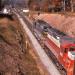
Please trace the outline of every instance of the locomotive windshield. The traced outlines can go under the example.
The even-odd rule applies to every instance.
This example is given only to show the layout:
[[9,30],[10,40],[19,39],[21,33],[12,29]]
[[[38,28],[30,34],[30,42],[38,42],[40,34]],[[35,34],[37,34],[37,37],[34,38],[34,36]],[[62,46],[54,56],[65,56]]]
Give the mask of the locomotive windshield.
[[68,52],[68,56],[71,60],[75,60],[75,46],[71,46]]
[[75,60],[75,51],[68,51],[68,56],[71,60]]
[[75,51],[75,46],[71,46],[73,47],[70,47],[70,51]]

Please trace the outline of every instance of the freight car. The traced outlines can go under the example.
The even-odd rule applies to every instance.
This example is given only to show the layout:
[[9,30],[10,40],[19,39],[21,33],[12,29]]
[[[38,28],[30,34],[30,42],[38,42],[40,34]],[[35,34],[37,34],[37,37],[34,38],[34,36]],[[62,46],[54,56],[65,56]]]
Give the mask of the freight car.
[[[58,66],[62,65],[60,66],[64,68],[59,68],[63,70],[62,71],[64,70],[64,75],[75,75],[75,39],[67,35],[62,32],[61,32],[58,30],[52,27],[45,22],[40,20],[38,20],[35,22],[35,26],[34,24],[33,27],[34,34],[40,42],[41,38],[42,40],[42,36],[45,38],[43,42],[44,46],[48,48],[54,56],[54,57],[57,59],[53,61],[57,61],[56,60],[58,61],[60,65],[58,65]],[[45,37],[44,35],[45,33]],[[57,62],[56,63],[57,65]]]

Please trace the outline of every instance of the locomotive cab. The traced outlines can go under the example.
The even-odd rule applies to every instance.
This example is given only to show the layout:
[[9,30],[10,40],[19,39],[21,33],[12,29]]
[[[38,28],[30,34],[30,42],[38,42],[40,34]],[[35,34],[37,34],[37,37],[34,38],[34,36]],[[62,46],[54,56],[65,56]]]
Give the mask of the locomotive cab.
[[[42,41],[43,40],[43,42],[42,42],[44,46],[45,46],[52,52],[49,52],[53,54],[51,55],[54,55],[54,58],[55,56],[54,61],[56,57],[56,59],[57,59],[60,64],[60,66],[59,64],[60,69],[64,71],[63,73],[65,73],[62,75],[75,75],[75,39],[70,37],[62,32],[61,32],[58,30],[50,26],[46,23],[44,21],[38,20],[37,22],[36,20],[36,24],[35,22],[33,29],[34,27],[34,34],[36,37],[37,38],[41,40]],[[42,37],[45,38],[45,39],[42,39]],[[57,62],[56,60],[55,62]]]
[[62,67],[63,65],[65,70],[67,74],[68,75],[75,75],[75,46],[72,44],[70,44],[66,46],[62,49],[62,52],[60,52],[60,56],[62,57],[59,57],[60,59],[61,64],[63,64]]
[[61,61],[61,64],[63,60],[63,63],[64,67],[67,72],[67,75],[75,75],[75,45],[74,44],[70,44],[64,47]]

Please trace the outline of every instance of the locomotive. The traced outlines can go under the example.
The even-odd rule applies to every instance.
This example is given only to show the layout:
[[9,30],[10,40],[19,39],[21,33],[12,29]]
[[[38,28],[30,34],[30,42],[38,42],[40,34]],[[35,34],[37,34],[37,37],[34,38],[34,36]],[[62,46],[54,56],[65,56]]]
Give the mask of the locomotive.
[[10,9],[11,8],[6,7],[5,5],[6,5],[3,0],[0,0],[0,17],[8,17],[6,18],[12,19],[12,13]]
[[[59,64],[61,64],[58,66],[62,65],[60,66],[64,68],[60,68],[63,70],[61,71],[65,70],[64,75],[75,75],[75,39],[60,31],[54,28],[45,22],[41,20],[38,20],[34,23],[33,28],[33,32],[36,38],[40,41],[41,41],[44,36],[44,40],[43,43],[45,47],[49,49],[54,56],[55,58],[57,59],[53,61],[56,61],[57,60]],[[56,63],[57,65],[57,62]]]

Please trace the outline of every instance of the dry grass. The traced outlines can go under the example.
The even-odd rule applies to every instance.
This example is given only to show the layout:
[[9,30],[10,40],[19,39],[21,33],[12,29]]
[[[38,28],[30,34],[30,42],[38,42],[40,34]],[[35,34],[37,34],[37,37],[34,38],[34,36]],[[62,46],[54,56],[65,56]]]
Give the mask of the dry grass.
[[39,69],[38,69],[35,61],[31,55],[29,53],[29,49],[28,51],[25,47],[26,36],[25,38],[24,34],[25,36],[24,32],[17,19],[15,17],[15,21],[14,19],[13,21],[6,18],[2,18],[2,20],[0,17],[0,75],[40,75]]

